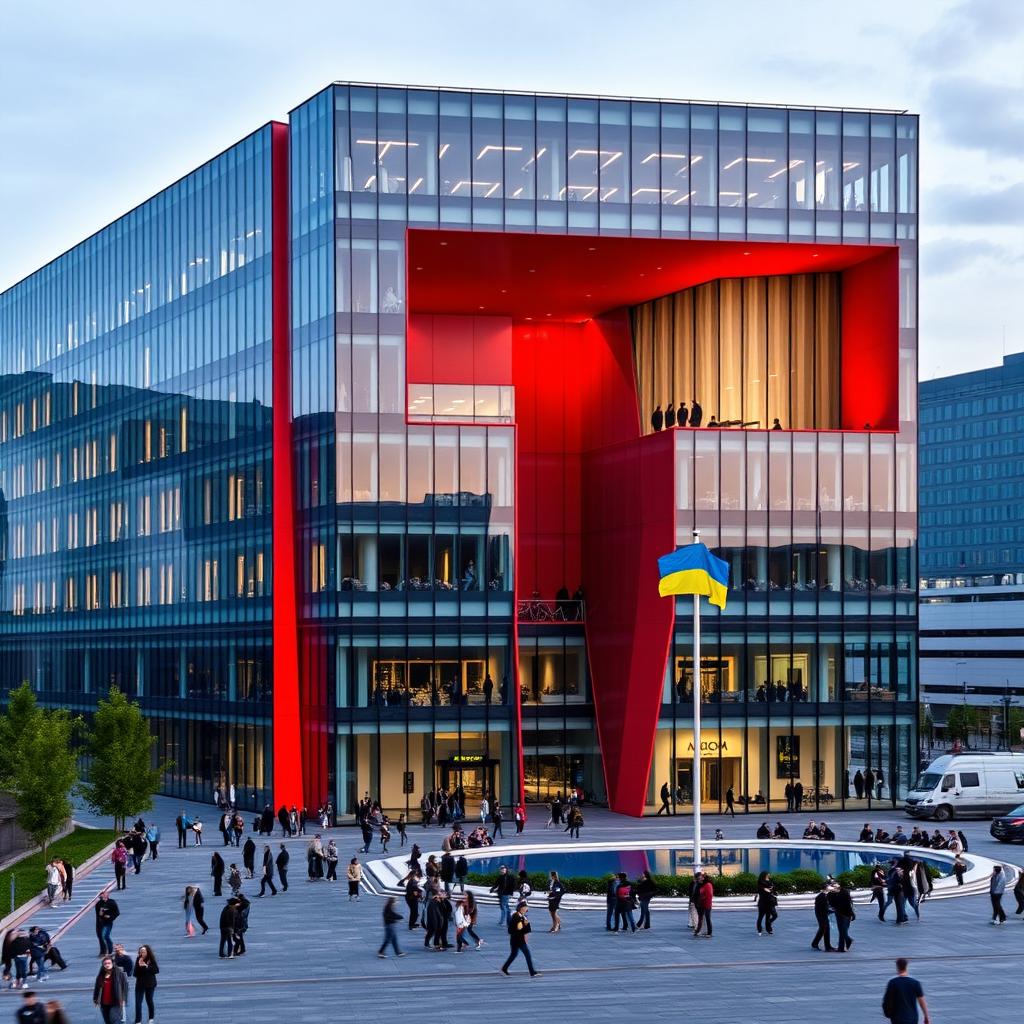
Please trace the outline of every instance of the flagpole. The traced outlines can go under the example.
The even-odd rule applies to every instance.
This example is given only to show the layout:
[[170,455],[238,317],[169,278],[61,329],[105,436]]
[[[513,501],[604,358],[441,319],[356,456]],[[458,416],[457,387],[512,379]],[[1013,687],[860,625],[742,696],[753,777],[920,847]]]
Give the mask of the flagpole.
[[[695,874],[701,867],[701,728],[700,707],[701,693],[700,598],[698,594],[693,594],[693,754],[692,781],[694,828],[693,851],[693,870]],[[699,543],[699,529],[693,529],[693,543]]]

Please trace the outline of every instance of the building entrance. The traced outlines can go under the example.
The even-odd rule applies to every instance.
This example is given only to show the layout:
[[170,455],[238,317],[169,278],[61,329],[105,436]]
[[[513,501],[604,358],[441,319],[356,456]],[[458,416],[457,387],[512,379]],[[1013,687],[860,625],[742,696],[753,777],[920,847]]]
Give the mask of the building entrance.
[[436,779],[439,787],[449,792],[460,786],[464,789],[466,804],[478,804],[486,792],[490,796],[496,792],[498,759],[473,754],[463,754],[436,761]]
[[[726,791],[731,785],[738,802],[741,791],[741,757],[715,758],[703,757],[701,761],[701,788],[702,804],[707,802],[724,803]],[[676,784],[682,795],[683,802],[693,802],[692,772],[692,761],[688,759],[676,759]]]

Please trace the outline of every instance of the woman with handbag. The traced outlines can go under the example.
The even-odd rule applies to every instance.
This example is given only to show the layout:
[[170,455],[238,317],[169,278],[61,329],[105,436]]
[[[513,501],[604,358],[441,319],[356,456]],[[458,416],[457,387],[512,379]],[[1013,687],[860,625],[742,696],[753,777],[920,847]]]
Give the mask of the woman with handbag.
[[547,892],[547,905],[552,924],[549,933],[559,932],[561,928],[561,921],[558,912],[561,900],[565,890],[556,871],[551,870]]
[[757,909],[756,931],[760,937],[763,923],[768,935],[773,935],[772,925],[778,917],[778,913],[776,909],[778,901],[775,884],[772,879],[770,873],[765,871],[760,874],[757,883],[757,892],[755,898]]

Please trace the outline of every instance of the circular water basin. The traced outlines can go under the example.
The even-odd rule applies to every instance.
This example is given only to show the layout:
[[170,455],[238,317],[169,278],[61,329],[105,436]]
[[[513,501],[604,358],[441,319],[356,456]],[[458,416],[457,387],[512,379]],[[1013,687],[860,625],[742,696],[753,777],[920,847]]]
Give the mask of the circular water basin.
[[[688,875],[692,873],[693,861],[692,845],[681,845],[676,847],[616,850],[568,850],[502,855],[498,853],[470,859],[470,872],[495,875],[503,864],[513,871],[537,872],[554,870],[564,877],[602,876],[625,871],[632,878],[646,870],[662,875]],[[715,846],[704,850],[702,856],[704,870],[713,874],[732,875],[742,872],[782,874],[800,869],[813,870],[822,875],[837,875],[861,865],[872,865],[890,860],[886,852],[875,849],[839,849],[813,846],[773,848]],[[951,873],[951,862],[911,848],[912,856],[937,869],[944,877]],[[904,849],[894,847],[891,858],[899,857]]]

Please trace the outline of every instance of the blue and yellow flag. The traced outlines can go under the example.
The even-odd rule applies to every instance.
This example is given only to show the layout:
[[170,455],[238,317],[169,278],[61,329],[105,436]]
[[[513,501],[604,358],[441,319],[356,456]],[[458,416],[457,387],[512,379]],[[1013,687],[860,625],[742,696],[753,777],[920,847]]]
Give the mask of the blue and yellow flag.
[[693,594],[708,596],[710,603],[725,610],[729,571],[728,563],[710,553],[707,547],[700,542],[676,548],[674,552],[658,558],[659,576],[659,592],[661,596]]

